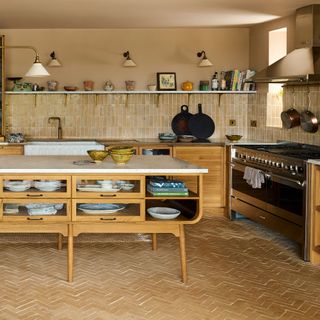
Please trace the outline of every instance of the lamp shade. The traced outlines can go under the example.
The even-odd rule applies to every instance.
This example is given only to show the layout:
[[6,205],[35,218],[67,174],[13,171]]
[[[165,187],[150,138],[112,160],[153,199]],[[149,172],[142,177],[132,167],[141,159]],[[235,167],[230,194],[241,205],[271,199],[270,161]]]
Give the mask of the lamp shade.
[[198,66],[201,67],[208,67],[213,65],[209,59],[205,58],[201,60]]
[[43,77],[48,76],[50,75],[40,62],[35,62],[28,71],[25,75],[27,77]]
[[61,67],[61,63],[58,61],[59,60],[55,58],[51,60],[47,65],[49,67]]
[[123,62],[123,66],[126,67],[135,67],[136,65],[136,64],[133,60],[129,59],[127,59]]

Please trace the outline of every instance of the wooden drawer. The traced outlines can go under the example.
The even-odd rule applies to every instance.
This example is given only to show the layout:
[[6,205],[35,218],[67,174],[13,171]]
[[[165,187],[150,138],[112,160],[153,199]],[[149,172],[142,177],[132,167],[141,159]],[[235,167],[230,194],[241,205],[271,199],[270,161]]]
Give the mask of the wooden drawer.
[[283,219],[260,209],[245,203],[240,200],[231,197],[231,206],[232,210],[238,212],[251,219],[269,228],[282,233],[289,238],[294,240],[300,243],[303,243],[303,229],[302,227]]
[[2,146],[4,145],[0,145],[0,155],[23,155],[24,153],[24,146],[22,145],[14,145],[12,146],[8,145]]
[[[47,175],[22,175],[24,176],[16,175],[6,175],[0,177],[0,197],[5,198],[18,198],[35,199],[58,198],[71,198],[71,176]],[[18,183],[24,181],[22,180],[27,180],[31,182],[31,187],[24,191],[13,191],[18,190],[11,186],[10,189],[10,183],[13,182],[13,183],[17,182]],[[51,188],[51,186],[46,185],[46,182],[57,181],[57,180],[61,182],[61,186],[57,190],[55,187]],[[39,186],[43,181],[43,185]]]
[[[123,221],[127,222],[138,221],[145,221],[145,201],[142,199],[112,199],[108,200],[104,199],[73,199],[72,202],[72,221],[100,222],[114,222]],[[99,210],[96,210],[95,205],[100,204],[98,205],[109,204],[116,205],[119,210],[113,213],[109,212],[103,208]]]
[[[53,222],[70,221],[71,219],[71,204],[70,200],[64,199],[39,199],[35,200],[27,199],[3,199],[1,203],[0,214],[2,221],[22,222],[20,221],[49,221]],[[57,212],[52,211],[46,213],[44,207],[50,207]],[[44,209],[43,214],[40,212]]]
[[[72,194],[73,198],[113,199],[120,198],[143,198],[145,189],[145,178],[142,176],[134,176],[126,175],[122,176],[102,175],[80,175],[72,177]],[[110,181],[110,184],[103,185],[102,181],[106,182]]]

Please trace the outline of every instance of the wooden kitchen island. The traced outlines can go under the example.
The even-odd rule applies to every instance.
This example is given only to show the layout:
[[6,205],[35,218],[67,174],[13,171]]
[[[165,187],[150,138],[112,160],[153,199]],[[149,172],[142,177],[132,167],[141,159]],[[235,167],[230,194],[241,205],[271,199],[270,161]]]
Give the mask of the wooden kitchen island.
[[[99,164],[89,162],[87,157],[43,156],[9,156],[0,158],[0,189],[1,193],[0,220],[0,233],[58,233],[58,248],[62,249],[62,236],[68,236],[68,281],[73,282],[73,263],[74,257],[73,238],[82,233],[152,233],[152,249],[157,249],[157,233],[170,233],[179,238],[180,248],[181,276],[183,282],[187,282],[187,273],[185,243],[184,225],[197,223],[201,218],[203,213],[203,176],[208,170],[168,156],[134,156],[127,165],[116,165],[110,158]],[[174,179],[177,175],[181,181],[185,177],[187,181],[198,187],[189,191],[188,195],[153,195],[148,192],[146,187],[149,179],[156,176]],[[146,212],[149,207],[170,207],[180,210],[181,214],[177,218],[169,220],[156,219],[149,216]],[[113,211],[95,210],[88,210],[88,208],[99,208],[110,207],[111,203],[117,210]],[[109,180],[113,187],[105,187],[98,185],[104,180]],[[131,188],[117,187],[125,183]],[[56,181],[58,186],[52,187]],[[21,181],[25,181],[26,188]]]

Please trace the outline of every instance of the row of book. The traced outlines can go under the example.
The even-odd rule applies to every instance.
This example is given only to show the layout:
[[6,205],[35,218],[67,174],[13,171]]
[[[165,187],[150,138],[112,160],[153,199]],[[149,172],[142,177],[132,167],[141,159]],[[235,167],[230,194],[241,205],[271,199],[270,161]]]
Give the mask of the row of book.
[[236,69],[236,70],[225,71],[226,90],[235,91],[252,91],[256,90],[256,88],[255,83],[247,82],[245,82],[255,75],[255,71],[251,70],[245,70],[241,71]]
[[187,187],[185,185],[183,181],[177,180],[171,180],[160,177],[151,178],[147,185],[147,191],[154,196],[187,196],[189,195],[189,191]]

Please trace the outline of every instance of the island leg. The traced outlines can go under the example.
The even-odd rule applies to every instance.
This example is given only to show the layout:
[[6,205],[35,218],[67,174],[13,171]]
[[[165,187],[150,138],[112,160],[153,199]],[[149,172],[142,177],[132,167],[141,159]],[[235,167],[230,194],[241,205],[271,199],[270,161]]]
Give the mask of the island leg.
[[157,250],[158,246],[157,245],[157,235],[156,233],[152,233],[152,250]]
[[72,282],[73,280],[73,231],[72,224],[69,224],[68,229],[68,282]]
[[181,271],[181,274],[182,282],[185,283],[187,282],[187,270],[186,255],[185,238],[184,227],[181,223],[181,225],[179,225],[179,234],[180,252]]
[[63,236],[61,233],[59,233],[57,239],[57,248],[58,250],[62,250]]

